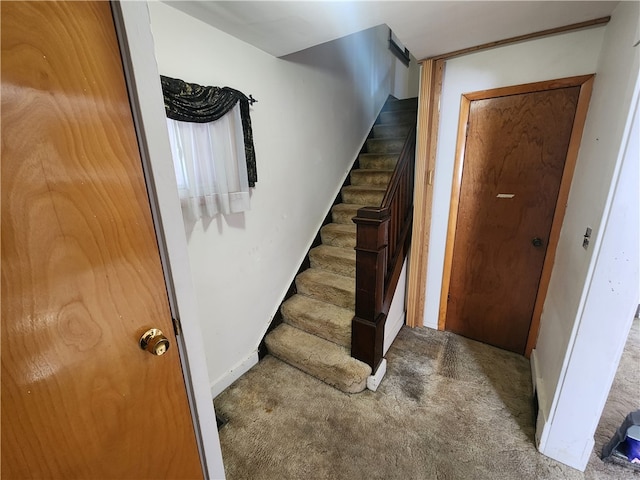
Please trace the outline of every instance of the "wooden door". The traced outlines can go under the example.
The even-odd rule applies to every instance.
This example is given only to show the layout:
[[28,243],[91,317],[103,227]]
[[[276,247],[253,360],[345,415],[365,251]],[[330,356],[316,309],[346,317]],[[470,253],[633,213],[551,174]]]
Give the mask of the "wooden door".
[[[2,256],[1,407],[2,477],[7,479],[202,478],[201,466],[169,310],[169,305],[109,2],[1,2],[2,88],[2,157],[1,172]],[[172,344],[164,356],[155,356],[140,349],[138,339],[150,327],[160,328]]]
[[446,329],[480,341],[519,353],[524,353],[546,252],[581,87],[576,86],[472,101],[470,105],[463,167],[447,304]]

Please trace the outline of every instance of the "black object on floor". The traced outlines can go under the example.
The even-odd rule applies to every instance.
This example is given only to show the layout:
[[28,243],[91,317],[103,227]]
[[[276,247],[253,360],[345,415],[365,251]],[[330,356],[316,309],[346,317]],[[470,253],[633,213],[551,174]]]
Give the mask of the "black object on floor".
[[216,420],[218,432],[228,421],[228,420],[216,414]]

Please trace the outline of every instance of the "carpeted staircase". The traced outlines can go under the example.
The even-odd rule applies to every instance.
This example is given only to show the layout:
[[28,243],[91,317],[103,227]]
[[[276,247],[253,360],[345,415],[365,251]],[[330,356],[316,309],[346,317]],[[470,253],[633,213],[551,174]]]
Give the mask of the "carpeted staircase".
[[350,184],[341,189],[342,202],[333,206],[331,216],[333,222],[322,227],[320,233],[322,244],[309,251],[310,268],[301,272],[295,279],[296,293],[282,304],[281,311],[284,322],[266,336],[265,341],[270,354],[346,393],[356,393],[365,390],[368,376],[372,374],[370,366],[350,356],[351,336],[351,322],[354,316],[355,301],[356,225],[351,221],[360,207],[380,205],[406,137],[415,121],[417,113],[417,99],[398,100],[390,98],[382,109],[365,145],[356,165],[350,173]]

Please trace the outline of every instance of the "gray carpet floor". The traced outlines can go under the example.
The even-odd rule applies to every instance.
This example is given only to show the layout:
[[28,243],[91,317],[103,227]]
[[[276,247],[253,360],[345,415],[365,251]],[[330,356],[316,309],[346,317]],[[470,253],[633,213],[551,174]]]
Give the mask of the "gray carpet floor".
[[596,445],[586,471],[581,473],[540,454],[534,446],[535,423],[529,362],[523,357],[448,333],[424,328],[403,328],[387,355],[388,371],[378,391],[349,395],[336,390],[269,355],[215,399],[216,413],[229,421],[219,432],[227,479],[431,479],[446,480],[471,479],[640,479],[640,474],[616,465],[602,463],[597,454],[629,411],[640,408],[640,379],[637,374],[640,363],[640,333],[636,319],[611,393],[595,436]]

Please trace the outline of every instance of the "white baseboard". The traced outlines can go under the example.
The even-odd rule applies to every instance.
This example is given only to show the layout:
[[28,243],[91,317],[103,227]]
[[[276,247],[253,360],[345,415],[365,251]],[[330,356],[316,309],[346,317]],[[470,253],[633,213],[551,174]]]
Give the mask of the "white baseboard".
[[536,387],[538,379],[537,373],[538,371],[538,365],[537,354],[535,349],[533,349],[531,353],[530,360],[530,364],[532,381],[533,393],[537,392],[536,391]]
[[536,420],[535,443],[538,450],[543,453],[546,443],[547,438],[548,438],[547,419],[545,411],[541,408],[539,408]]
[[533,349],[531,354],[530,361],[532,380],[533,394],[537,395],[538,405],[538,412],[536,422],[535,442],[538,450],[542,452],[546,446],[546,441],[548,436],[549,430],[547,425],[548,421],[549,406],[547,405],[546,392],[543,381],[539,375],[539,366],[537,353],[536,349]]
[[233,367],[225,374],[210,384],[211,398],[214,399],[235,381],[259,362],[258,351],[255,351],[237,365]]
[[382,380],[386,372],[387,366],[387,362],[385,358],[383,358],[375,373],[367,378],[367,389],[372,391],[376,391]]
[[[581,451],[574,448],[575,444],[571,445],[573,452],[569,452],[565,445],[560,445],[553,448],[548,448],[541,453],[557,461],[582,472],[584,472],[591,455],[595,442],[594,438],[588,438],[582,447]],[[579,455],[572,455],[572,453],[579,453]]]
[[384,338],[383,355],[387,355],[386,354],[402,327],[405,323],[406,312],[404,311],[394,319],[387,319],[387,322],[385,324]]

